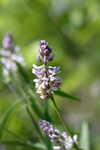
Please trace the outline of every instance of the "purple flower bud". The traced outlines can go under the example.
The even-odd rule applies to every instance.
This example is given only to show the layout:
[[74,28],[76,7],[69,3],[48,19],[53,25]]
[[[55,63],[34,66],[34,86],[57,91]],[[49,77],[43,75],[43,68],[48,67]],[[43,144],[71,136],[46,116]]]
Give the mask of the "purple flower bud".
[[40,56],[41,60],[45,63],[43,64],[47,64],[47,62],[52,60],[53,58],[52,50],[48,45],[48,44],[45,40],[41,40],[40,43]]
[[3,44],[3,48],[6,49],[13,49],[14,45],[13,44],[13,38],[11,34],[7,33],[4,37],[2,44]]

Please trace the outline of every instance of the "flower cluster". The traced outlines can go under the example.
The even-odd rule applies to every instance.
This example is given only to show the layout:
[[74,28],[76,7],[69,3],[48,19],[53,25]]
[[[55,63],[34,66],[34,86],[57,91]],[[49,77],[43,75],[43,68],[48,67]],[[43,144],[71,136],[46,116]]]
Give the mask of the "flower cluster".
[[77,141],[76,134],[73,138],[66,133],[67,132],[62,132],[60,131],[47,121],[45,120],[41,120],[39,124],[42,129],[50,139],[51,141],[54,145],[54,149],[57,150],[55,149],[60,150],[66,149],[64,150],[69,150],[73,147],[74,143],[78,142]]
[[37,77],[37,79],[34,79],[35,85],[35,86],[37,89],[37,93],[41,94],[40,95],[40,98],[43,99],[47,99],[51,97],[54,90],[55,92],[59,87],[61,83],[61,81],[59,77],[57,77],[57,75],[60,71],[60,68],[59,67],[55,67],[49,66],[45,67],[45,65],[39,66],[33,65],[32,73],[36,75]]
[[3,71],[4,74],[7,75],[8,75],[12,72],[17,72],[18,68],[17,67],[17,63],[22,64],[20,65],[24,65],[25,64],[24,59],[20,56],[18,54],[19,48],[14,46],[13,38],[11,34],[7,33],[4,38],[2,43],[3,47],[0,51],[0,61],[3,65],[4,66]]
[[52,97],[53,90],[54,91],[55,91],[60,87],[61,83],[61,79],[57,76],[58,74],[59,72],[60,74],[60,67],[56,67],[48,66],[47,63],[53,55],[51,53],[51,48],[49,48],[48,43],[45,41],[41,41],[40,44],[40,54],[42,59],[43,57],[43,60],[44,64],[40,66],[37,66],[33,64],[32,73],[36,75],[38,77],[32,81],[36,82],[35,83],[35,86],[37,90],[37,93],[40,94],[40,98],[43,99],[48,99]]

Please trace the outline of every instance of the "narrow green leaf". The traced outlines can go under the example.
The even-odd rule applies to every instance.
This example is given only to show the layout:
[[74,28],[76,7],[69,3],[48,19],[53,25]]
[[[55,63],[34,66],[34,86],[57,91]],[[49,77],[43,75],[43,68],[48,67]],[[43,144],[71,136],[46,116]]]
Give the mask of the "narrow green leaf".
[[77,97],[71,95],[60,90],[54,92],[56,95],[61,96],[65,98],[71,99],[72,100],[79,101],[81,100]]
[[80,147],[84,150],[90,150],[90,139],[89,132],[88,123],[85,121],[84,121],[81,128],[80,141]]
[[19,106],[22,102],[23,101],[19,101],[14,104],[9,108],[8,109],[3,115],[0,119],[0,138],[1,138],[3,133],[3,129],[6,127],[7,123],[10,119],[11,115],[15,110],[17,106]]

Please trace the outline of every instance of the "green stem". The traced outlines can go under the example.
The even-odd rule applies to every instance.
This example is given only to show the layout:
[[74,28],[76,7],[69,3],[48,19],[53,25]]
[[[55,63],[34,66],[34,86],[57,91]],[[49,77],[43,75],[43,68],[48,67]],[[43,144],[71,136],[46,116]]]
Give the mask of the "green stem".
[[54,97],[51,98],[51,99],[55,108],[57,114],[59,119],[63,126],[65,130],[67,130],[68,133],[71,134],[71,132],[68,126],[67,128],[66,126],[63,119],[62,118],[61,113],[60,115],[60,111],[54,99]]
[[[63,126],[66,132],[66,129],[68,133],[72,136],[72,133],[69,127],[65,125],[64,120],[63,120],[61,115],[60,112],[59,108],[58,107],[53,96],[52,96],[51,100],[52,100],[54,106],[57,114],[59,118],[59,119]],[[74,143],[74,147],[78,150],[81,150],[76,143]]]

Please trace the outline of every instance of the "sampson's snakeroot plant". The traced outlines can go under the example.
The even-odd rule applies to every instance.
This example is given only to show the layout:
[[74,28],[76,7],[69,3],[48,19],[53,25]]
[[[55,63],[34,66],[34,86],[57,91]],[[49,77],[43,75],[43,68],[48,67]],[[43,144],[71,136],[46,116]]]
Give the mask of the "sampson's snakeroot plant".
[[2,45],[3,47],[0,51],[0,61],[2,65],[3,63],[4,68],[3,66],[3,71],[4,75],[8,75],[13,72],[17,72],[18,70],[17,63],[21,64],[23,67],[25,64],[24,59],[20,56],[19,55],[19,47],[14,45],[14,41],[12,35],[9,33],[7,33],[4,37],[3,42],[2,40]]
[[74,137],[69,136],[66,132],[63,131],[63,132],[60,131],[47,121],[45,120],[41,120],[39,123],[39,124],[41,128],[46,134],[50,139],[54,146],[53,147],[54,150],[69,150],[73,147],[74,143],[77,143],[77,135],[72,136]]
[[53,58],[52,50],[48,45],[48,44],[45,40],[41,40],[40,43],[40,48],[39,55],[40,59],[43,63],[43,65],[39,66],[33,64],[32,73],[36,75],[38,77],[32,81],[36,82],[35,83],[35,86],[37,90],[37,93],[40,94],[40,98],[43,99],[48,99],[52,97],[53,92],[57,90],[60,87],[61,83],[61,79],[57,76],[60,72],[60,67],[56,67],[48,66],[48,62],[52,60]]
[[40,126],[46,134],[50,139],[53,144],[54,144],[53,149],[56,150],[69,150],[73,148],[74,146],[77,150],[81,150],[80,149],[78,146],[76,135],[74,136],[72,136],[68,135],[66,131],[70,132],[68,126],[67,128],[61,116],[58,106],[57,106],[53,96],[54,91],[58,90],[61,84],[61,78],[58,77],[58,75],[60,72],[60,67],[53,67],[48,65],[48,62],[52,60],[53,58],[52,50],[48,45],[48,44],[45,40],[41,40],[40,43],[39,58],[43,63],[43,65],[38,66],[34,64],[33,63],[32,73],[36,75],[37,78],[33,80],[35,83],[36,92],[39,94],[40,94],[40,98],[45,100],[47,99],[51,99],[55,108],[60,121],[65,129],[65,132],[61,132],[51,124],[45,120],[40,121]]

